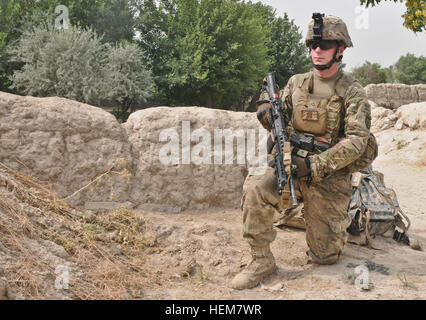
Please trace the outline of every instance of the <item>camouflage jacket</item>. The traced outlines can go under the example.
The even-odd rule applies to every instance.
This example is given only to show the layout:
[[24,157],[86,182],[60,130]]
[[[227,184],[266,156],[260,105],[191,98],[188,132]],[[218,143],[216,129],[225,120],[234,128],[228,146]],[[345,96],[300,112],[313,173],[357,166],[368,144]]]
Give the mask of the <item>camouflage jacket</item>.
[[[371,124],[371,113],[364,89],[355,79],[339,71],[335,86],[335,93],[327,101],[323,103],[327,113],[326,122],[326,130],[321,134],[313,134],[316,136],[326,138],[330,144],[330,148],[322,153],[310,155],[311,168],[312,172],[312,180],[315,182],[321,181],[325,177],[353,163],[363,152],[366,147],[369,136],[369,131]],[[307,133],[312,134],[303,130],[297,129],[294,115],[299,107],[308,105],[310,97],[309,91],[312,84],[313,70],[307,73],[294,75],[290,78],[285,88],[279,91],[283,103],[284,111],[284,116],[288,123],[288,134],[295,132],[301,134]],[[264,101],[268,99],[267,91],[263,90],[261,95],[259,101]],[[297,89],[302,91],[297,93],[299,97],[298,101],[291,101]]]

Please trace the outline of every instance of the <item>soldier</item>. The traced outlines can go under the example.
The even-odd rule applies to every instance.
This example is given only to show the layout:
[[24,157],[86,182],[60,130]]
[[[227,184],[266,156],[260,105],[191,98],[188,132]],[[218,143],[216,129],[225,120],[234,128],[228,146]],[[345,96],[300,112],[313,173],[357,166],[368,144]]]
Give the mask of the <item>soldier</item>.
[[[338,17],[315,13],[309,25],[305,44],[309,48],[314,71],[292,76],[284,89],[279,92],[283,102],[284,116],[288,121],[288,135],[294,133],[301,137],[314,137],[313,141],[320,142],[322,146],[327,145],[327,149],[315,148],[314,152],[307,152],[293,147],[291,160],[298,167],[295,182],[297,197],[304,202],[304,218],[306,230],[307,254],[311,262],[319,264],[332,264],[336,263],[347,240],[346,230],[351,221],[347,213],[347,209],[351,196],[351,164],[360,157],[367,145],[371,118],[369,105],[363,88],[354,78],[343,74],[339,66],[344,50],[352,45],[345,23]],[[276,238],[276,232],[273,226],[274,212],[290,212],[291,197],[289,191],[285,189],[282,195],[278,194],[274,169],[269,167],[264,175],[249,175],[244,184],[241,205],[243,212],[243,236],[248,242],[251,248],[252,259],[249,265],[232,279],[231,287],[235,289],[243,289],[255,287],[264,277],[273,273],[277,269],[274,257],[270,249],[270,243]],[[269,114],[270,105],[267,94],[264,90],[258,103],[257,116],[264,127],[270,131]]]

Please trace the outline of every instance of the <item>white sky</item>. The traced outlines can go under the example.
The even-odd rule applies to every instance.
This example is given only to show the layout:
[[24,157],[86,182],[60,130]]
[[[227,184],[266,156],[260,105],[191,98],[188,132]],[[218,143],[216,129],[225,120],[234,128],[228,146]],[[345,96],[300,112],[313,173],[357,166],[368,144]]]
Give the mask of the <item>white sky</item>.
[[345,50],[343,61],[347,65],[345,69],[349,71],[354,67],[360,66],[367,60],[374,63],[379,63],[383,68],[395,63],[399,57],[411,52],[417,56],[426,55],[426,33],[415,33],[403,27],[403,20],[402,16],[405,11],[405,4],[391,1],[383,1],[374,7],[370,7],[362,14],[359,0],[323,0],[319,1],[309,0],[261,0],[259,1],[276,9],[277,15],[282,16],[285,11],[302,32],[304,38],[306,34],[307,26],[314,11],[340,17],[345,21],[354,46]]

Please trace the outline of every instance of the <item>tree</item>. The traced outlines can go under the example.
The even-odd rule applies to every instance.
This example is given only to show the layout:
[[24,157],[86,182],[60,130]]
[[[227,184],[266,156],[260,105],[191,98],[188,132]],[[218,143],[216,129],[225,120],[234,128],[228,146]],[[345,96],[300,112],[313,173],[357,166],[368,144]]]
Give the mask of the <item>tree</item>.
[[383,69],[385,73],[386,77],[386,82],[389,83],[396,83],[397,81],[395,77],[394,70],[394,66],[392,65],[388,67]]
[[64,5],[68,8],[69,22],[73,25],[77,25],[83,28],[90,27],[100,34],[104,35],[102,42],[117,42],[123,39],[131,41],[134,37],[133,18],[134,12],[128,0],[16,0],[0,0],[0,38],[4,39],[0,41],[0,91],[11,91],[9,78],[15,70],[21,69],[22,65],[9,62],[7,48],[22,35],[23,31],[32,26],[27,21],[39,22],[34,18],[40,18],[53,20],[59,15],[55,13],[55,8],[59,5]]
[[264,77],[268,71],[276,71],[279,85],[284,85],[293,73],[306,71],[307,53],[303,45],[299,43],[301,37],[296,26],[285,16],[277,19],[273,9],[260,3],[247,3],[237,0],[142,0],[134,2],[139,11],[135,25],[141,35],[139,44],[146,54],[155,76],[156,92],[164,104],[194,104],[217,107],[239,109],[247,100],[259,91]]
[[101,61],[105,59],[107,55],[108,46],[101,43],[100,37],[92,30],[83,31],[78,27],[71,26],[68,30],[57,30],[51,22],[44,26],[40,25],[31,30],[24,32],[16,46],[11,49],[12,61],[25,64],[22,69],[15,71],[12,78],[13,88],[26,95],[43,96],[60,96],[79,101],[97,105],[100,99],[103,75]]
[[[268,71],[274,71],[278,85],[281,89],[286,85],[290,77],[295,74],[308,72],[311,67],[310,61],[306,47],[303,41],[303,37],[299,29],[294,23],[294,21],[289,19],[286,13],[281,17],[276,17],[276,11],[272,7],[262,6],[259,2],[257,5],[261,5],[258,9],[259,12],[263,12],[263,16],[265,20],[265,24],[269,26],[268,39],[268,55],[271,59],[271,64]],[[261,94],[258,87],[245,111],[256,111],[256,102]]]
[[213,107],[236,107],[250,96],[267,72],[270,62],[267,58],[267,31],[262,18],[257,15],[256,6],[235,0],[161,0],[158,6],[151,0],[139,2],[140,14],[136,25],[141,33],[140,44],[152,62],[158,94],[169,104],[195,104]]
[[105,67],[105,75],[103,93],[103,98],[113,104],[121,107],[113,112],[120,120],[125,121],[130,113],[135,111],[135,107],[140,105],[147,101],[151,94],[151,89],[153,85],[153,81],[151,76],[151,72],[146,69],[143,63],[143,54],[139,47],[134,44],[124,43],[112,47],[108,54],[107,63]]
[[372,63],[367,60],[362,66],[353,69],[351,73],[353,77],[359,81],[362,86],[366,86],[367,84],[376,83],[387,83],[387,74],[385,70],[381,68],[380,64],[376,63]]
[[307,54],[307,50],[303,42],[303,38],[298,27],[294,24],[293,20],[289,20],[288,16],[285,12],[283,17],[273,19],[271,34],[271,43],[269,53],[273,58],[273,62],[270,69],[276,71],[277,84],[281,87],[285,86],[292,75],[309,71],[311,64]]
[[406,84],[420,84],[418,83],[426,84],[426,57],[424,56],[417,57],[413,54],[408,53],[404,56],[401,56],[397,62],[393,65],[394,73],[395,77],[398,82]]
[[98,36],[94,30],[90,29],[86,30],[76,26],[71,26],[67,29],[57,30],[51,22],[46,22],[24,32],[17,43],[10,50],[13,61],[24,64],[22,69],[15,71],[12,77],[13,87],[20,93],[37,96],[60,96],[78,101],[100,106],[101,102],[118,105],[124,113],[135,104],[145,100],[149,94],[151,78],[149,72],[142,66],[142,52],[137,46],[125,43],[115,46],[102,42],[102,36]]
[[[426,31],[426,2],[423,0],[406,0],[405,4],[407,9],[403,16],[404,18],[404,26],[409,29],[415,32],[419,32]],[[382,0],[360,0],[361,5],[365,5],[365,7],[378,5]],[[383,0],[386,1],[391,1],[398,2],[398,0]],[[403,2],[403,0],[399,0],[399,2]]]
[[130,4],[129,0],[57,0],[57,5],[61,4],[67,6],[69,9],[70,20],[71,24],[83,27],[92,27],[98,34],[103,35],[103,41],[114,43],[123,40],[131,41],[134,36],[134,22],[133,18],[134,12],[133,8]]

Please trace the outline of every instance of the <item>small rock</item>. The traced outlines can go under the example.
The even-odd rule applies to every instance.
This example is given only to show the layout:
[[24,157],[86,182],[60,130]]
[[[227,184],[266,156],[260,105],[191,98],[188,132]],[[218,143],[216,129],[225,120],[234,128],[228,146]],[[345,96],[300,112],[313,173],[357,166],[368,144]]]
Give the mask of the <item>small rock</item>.
[[216,235],[219,237],[225,238],[229,238],[229,234],[225,231],[224,230],[220,230],[216,232]]
[[396,128],[394,129],[401,130],[402,130],[404,125],[403,126],[403,121],[399,121],[402,119],[398,120],[394,127]]
[[217,266],[222,263],[222,260],[218,259],[216,261],[215,259],[212,263],[213,266]]
[[264,286],[262,283],[262,288],[267,291],[271,291],[275,292],[282,291],[280,292],[284,291],[284,285],[282,283],[278,283],[272,286],[268,286],[270,287]]
[[420,243],[417,239],[410,239],[410,247],[415,250],[423,251],[422,247]]
[[118,235],[118,230],[115,230],[115,231],[107,233],[100,233],[95,235],[96,239],[105,242],[110,242],[114,241],[114,240]]
[[398,119],[397,115],[393,114],[390,114],[388,117],[389,120],[393,121],[397,121]]
[[165,238],[169,237],[177,227],[175,226],[169,226],[161,225],[157,227],[157,231],[156,231],[158,239]]
[[114,246],[116,245],[112,245],[109,247],[112,254],[116,256],[122,255],[122,247],[120,245]]
[[199,265],[195,259],[196,258],[192,258],[185,266],[181,272],[180,273],[181,276],[183,277],[187,277],[192,276],[198,273],[201,273],[201,268],[202,268],[200,264]]

